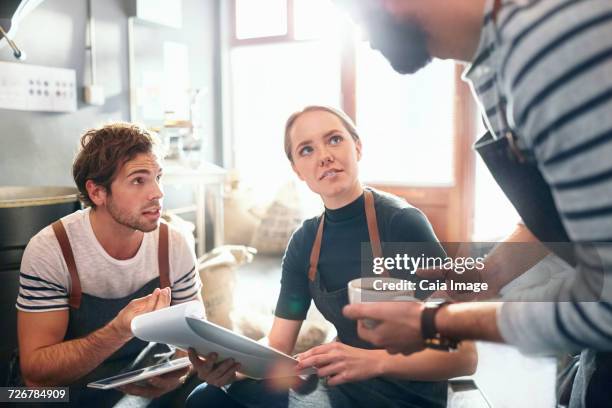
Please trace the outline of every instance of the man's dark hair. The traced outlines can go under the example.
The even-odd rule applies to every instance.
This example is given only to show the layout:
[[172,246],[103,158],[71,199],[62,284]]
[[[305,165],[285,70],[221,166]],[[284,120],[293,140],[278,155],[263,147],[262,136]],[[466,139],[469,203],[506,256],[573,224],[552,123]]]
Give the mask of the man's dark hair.
[[80,139],[80,149],[73,163],[73,178],[80,193],[79,197],[83,204],[95,208],[95,204],[91,201],[86,188],[86,182],[90,180],[103,187],[110,195],[111,191],[111,185],[118,171],[124,163],[134,158],[139,153],[158,153],[159,145],[157,137],[146,129],[140,126],[130,123],[116,122],[99,128],[87,130]]

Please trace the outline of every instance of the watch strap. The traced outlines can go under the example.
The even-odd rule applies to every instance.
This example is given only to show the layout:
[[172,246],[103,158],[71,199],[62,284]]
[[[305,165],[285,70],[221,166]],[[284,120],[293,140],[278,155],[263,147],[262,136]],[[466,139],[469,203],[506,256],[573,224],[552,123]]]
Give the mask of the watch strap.
[[421,329],[426,348],[449,351],[457,349],[458,341],[444,337],[438,332],[435,322],[435,318],[437,314],[441,309],[443,307],[449,304],[450,302],[435,303],[431,302],[425,304],[421,317]]

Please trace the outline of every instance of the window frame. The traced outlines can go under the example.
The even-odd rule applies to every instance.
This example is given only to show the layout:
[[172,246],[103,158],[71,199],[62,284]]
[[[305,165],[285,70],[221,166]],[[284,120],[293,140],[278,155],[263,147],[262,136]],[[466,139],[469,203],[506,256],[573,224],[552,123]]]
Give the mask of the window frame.
[[294,25],[293,21],[294,7],[294,0],[285,0],[287,5],[286,9],[287,13],[286,17],[287,25],[287,33],[283,35],[268,36],[244,39],[238,38],[236,34],[237,30],[236,11],[237,9],[236,0],[230,0],[229,5],[229,19],[230,19],[228,27],[231,32],[230,35],[230,47],[254,45],[271,44],[275,43],[296,41],[294,33]]

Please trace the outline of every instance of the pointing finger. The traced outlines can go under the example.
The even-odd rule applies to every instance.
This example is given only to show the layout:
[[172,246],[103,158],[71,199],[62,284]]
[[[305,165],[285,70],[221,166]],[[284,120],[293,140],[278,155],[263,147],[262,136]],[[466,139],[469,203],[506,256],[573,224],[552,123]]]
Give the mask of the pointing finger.
[[160,290],[159,296],[155,309],[156,310],[162,309],[170,305],[170,295],[171,291],[169,287],[165,288]]
[[147,306],[147,310],[150,311],[154,310],[159,298],[160,289],[156,288],[151,294],[149,300],[148,298]]

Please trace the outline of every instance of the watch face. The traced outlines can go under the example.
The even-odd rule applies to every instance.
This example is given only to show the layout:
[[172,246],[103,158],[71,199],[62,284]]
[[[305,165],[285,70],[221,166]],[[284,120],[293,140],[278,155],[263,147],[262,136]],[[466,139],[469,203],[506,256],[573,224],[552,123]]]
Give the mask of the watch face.
[[429,348],[439,350],[448,350],[449,348],[448,346],[444,344],[445,343],[438,338],[430,338],[425,340],[425,344],[427,348]]
[[456,350],[457,346],[457,342],[448,339],[438,338],[432,339],[425,339],[425,346],[428,348],[437,350],[442,351],[449,351]]

